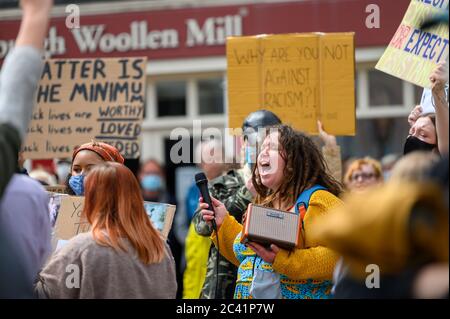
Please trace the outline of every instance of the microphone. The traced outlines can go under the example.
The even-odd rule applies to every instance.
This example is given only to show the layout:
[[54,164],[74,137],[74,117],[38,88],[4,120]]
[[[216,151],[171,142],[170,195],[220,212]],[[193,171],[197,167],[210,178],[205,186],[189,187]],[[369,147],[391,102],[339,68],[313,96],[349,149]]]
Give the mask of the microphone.
[[[202,172],[195,175],[195,181],[203,199],[203,201],[209,205],[209,209],[214,212],[214,206],[212,205],[212,201],[208,189],[208,180],[205,174]],[[219,279],[218,272],[219,274],[219,265],[220,253],[219,240],[217,236],[217,247],[218,253],[216,256],[216,279],[215,294],[214,298],[218,295]],[[216,231],[216,235],[219,236],[217,232],[217,226],[214,218],[211,222],[213,230]]]
[[[212,204],[212,202],[208,189],[208,181],[206,176],[202,171],[201,173],[197,173],[195,176],[195,181],[203,199],[203,201],[209,205],[209,210],[213,211],[214,213],[214,208]],[[217,231],[217,228],[216,223],[214,218],[211,222],[212,222],[212,226],[215,231]]]

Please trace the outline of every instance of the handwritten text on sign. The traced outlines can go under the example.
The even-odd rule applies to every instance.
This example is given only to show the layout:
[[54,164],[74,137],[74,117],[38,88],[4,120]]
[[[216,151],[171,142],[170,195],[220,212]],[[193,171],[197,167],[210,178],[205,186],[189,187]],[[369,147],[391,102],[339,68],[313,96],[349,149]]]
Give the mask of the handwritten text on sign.
[[338,33],[332,34],[308,33],[306,34],[296,34],[244,37],[233,37],[228,39],[227,46],[229,110],[229,127],[238,129],[248,114],[259,109],[267,109],[277,114],[285,124],[290,124],[299,129],[313,134],[317,133],[317,120],[321,120],[328,132],[337,135],[355,135],[354,52],[353,33]]
[[438,13],[442,13],[444,9],[448,6],[448,0],[430,0],[426,1],[412,0],[404,17],[400,25],[386,50],[376,66],[376,69],[423,87],[429,88],[431,84],[429,78],[432,71],[440,61],[445,61],[448,55],[449,36],[448,26],[443,24],[428,30],[423,30],[419,27],[425,20]]
[[84,204],[84,197],[70,196],[64,196],[61,200],[61,205],[60,210],[57,217],[55,227],[55,234],[58,239],[68,240],[74,236],[80,233],[84,233],[90,229],[90,225],[85,218],[82,217],[82,213]]
[[139,139],[144,109],[146,60],[142,58],[110,58],[106,59],[86,59],[50,60],[46,61],[37,93],[37,105],[28,132],[27,140],[23,149],[27,158],[43,158],[70,157],[75,146],[88,142],[93,139],[106,142],[116,147],[127,158],[135,158],[139,156]]

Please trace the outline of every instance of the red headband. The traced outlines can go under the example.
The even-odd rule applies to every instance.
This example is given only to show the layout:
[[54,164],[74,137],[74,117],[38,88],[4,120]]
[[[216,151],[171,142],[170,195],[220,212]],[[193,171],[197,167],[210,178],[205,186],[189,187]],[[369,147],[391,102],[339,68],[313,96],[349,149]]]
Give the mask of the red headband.
[[114,147],[108,144],[101,142],[91,142],[82,145],[74,150],[72,158],[72,162],[78,153],[83,150],[89,150],[94,152],[97,154],[105,161],[117,162],[122,164],[124,163],[124,159],[118,150]]

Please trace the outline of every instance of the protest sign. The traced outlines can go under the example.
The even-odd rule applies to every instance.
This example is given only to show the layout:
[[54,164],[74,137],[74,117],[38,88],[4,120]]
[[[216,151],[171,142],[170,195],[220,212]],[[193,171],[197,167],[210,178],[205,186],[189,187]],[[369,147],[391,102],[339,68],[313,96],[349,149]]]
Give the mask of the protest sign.
[[[63,243],[80,233],[89,231],[91,225],[82,216],[84,201],[84,197],[78,196],[71,196],[64,194],[54,194],[56,193],[50,195],[50,199],[49,204],[51,216],[54,216],[52,223],[54,223],[54,235],[53,243],[54,247],[62,241]],[[144,202],[144,207],[152,224],[163,236],[167,240],[170,229],[171,229],[176,209],[176,206],[163,203]],[[53,222],[56,218],[56,223]]]
[[151,202],[144,202],[144,206],[147,213],[153,225],[164,237],[166,239],[168,238],[169,232],[172,226],[173,221],[176,209],[176,206],[168,204],[159,203]]
[[[422,114],[426,114],[435,113],[434,101],[433,100],[432,93],[431,89],[425,88],[424,87],[421,99],[420,104],[422,108]],[[445,87],[445,93],[448,101],[448,90],[449,86],[447,83]]]
[[228,85],[228,126],[233,129],[240,128],[246,116],[250,113],[260,109],[267,109],[277,114],[284,123],[311,134],[317,134],[317,120],[321,120],[328,133],[336,135],[355,135],[355,78],[354,33],[305,33],[303,34],[268,35],[242,37],[231,37],[227,39]]
[[84,203],[84,197],[72,196],[67,195],[60,198],[60,206],[59,211],[57,214],[55,226],[55,237],[59,240],[68,240],[80,233],[86,232],[90,229],[90,225],[82,216],[83,207]]
[[435,109],[433,105],[431,89],[425,88],[424,87],[421,99],[420,104],[422,108],[422,114],[426,114],[435,113]]
[[68,196],[67,194],[57,193],[48,192],[49,196],[49,202],[48,207],[49,205],[49,211],[51,226],[55,227],[56,220],[58,216],[61,206],[62,199],[64,196]]
[[63,158],[70,157],[75,146],[88,142],[93,139],[111,144],[117,148],[125,158],[137,158],[139,154],[139,139],[144,110],[146,69],[146,58],[98,58],[96,59],[55,59],[46,61],[37,92],[37,105],[28,129],[28,134],[23,149],[25,158]]
[[419,29],[422,23],[437,13],[442,13],[448,6],[449,0],[412,0],[400,25],[384,53],[376,65],[376,69],[417,85],[426,88],[431,88],[429,76],[438,63],[445,60],[448,56],[449,32],[447,25],[442,24],[426,30]]
[[65,185],[57,185],[53,186],[44,186],[47,192],[51,193],[64,194],[68,194],[68,187]]

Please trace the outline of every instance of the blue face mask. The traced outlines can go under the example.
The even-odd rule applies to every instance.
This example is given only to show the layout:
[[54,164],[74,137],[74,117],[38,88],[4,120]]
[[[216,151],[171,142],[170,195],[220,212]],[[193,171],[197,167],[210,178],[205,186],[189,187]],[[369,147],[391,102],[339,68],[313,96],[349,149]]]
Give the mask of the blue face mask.
[[146,175],[142,178],[141,183],[142,188],[147,191],[158,191],[162,189],[162,180],[160,176],[158,175],[148,174],[150,175]]
[[245,149],[245,163],[248,164],[255,164],[256,162],[256,147],[252,146],[246,146]]
[[83,196],[84,194],[84,175],[74,175],[76,176],[71,176],[69,180],[69,185],[74,192],[77,196]]

